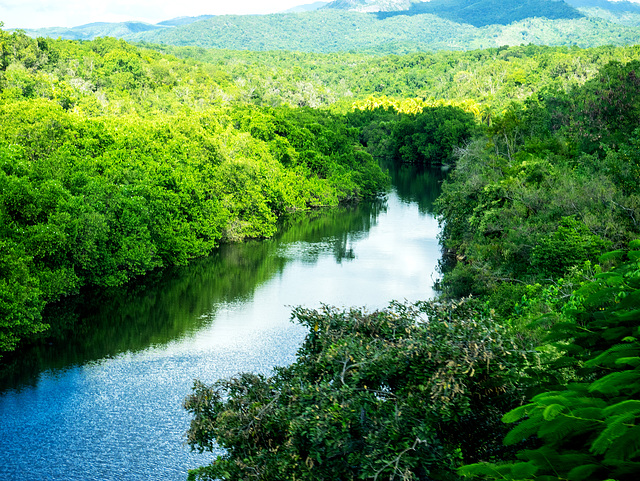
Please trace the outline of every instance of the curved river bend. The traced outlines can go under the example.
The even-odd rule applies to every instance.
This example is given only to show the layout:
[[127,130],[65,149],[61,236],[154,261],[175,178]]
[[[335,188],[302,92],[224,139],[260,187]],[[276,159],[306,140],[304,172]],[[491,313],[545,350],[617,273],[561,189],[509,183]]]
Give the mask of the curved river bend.
[[431,296],[439,254],[437,222],[429,212],[439,184],[432,174],[404,167],[392,173],[395,187],[384,200],[289,221],[276,239],[221,248],[215,255],[181,269],[168,270],[120,290],[75,298],[63,306],[55,306],[49,314],[63,325],[74,326],[65,333],[65,342],[32,349],[13,362],[0,382],[0,480],[51,481],[185,480],[188,469],[207,464],[215,454],[192,454],[183,439],[190,419],[181,405],[196,378],[209,382],[244,371],[268,373],[273,366],[291,363],[306,332],[289,320],[292,306],[318,307],[323,303],[338,306],[365,306],[371,310],[384,307],[393,299],[421,300]]

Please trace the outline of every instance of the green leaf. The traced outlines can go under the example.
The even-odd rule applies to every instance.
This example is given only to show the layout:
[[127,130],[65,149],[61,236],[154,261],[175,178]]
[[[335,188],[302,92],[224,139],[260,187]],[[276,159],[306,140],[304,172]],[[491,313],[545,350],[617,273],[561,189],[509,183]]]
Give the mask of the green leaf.
[[528,479],[533,477],[539,468],[534,462],[530,461],[525,463],[524,462],[518,463],[511,465],[511,472],[513,476],[517,479]]
[[508,473],[510,466],[508,465],[497,465],[489,463],[477,463],[475,464],[467,465],[460,467],[457,471],[458,474],[465,477],[470,476],[476,477],[477,476],[486,476],[504,478],[504,474]]
[[511,445],[516,444],[524,440],[537,433],[540,423],[539,419],[527,419],[519,424],[506,435],[504,439],[504,445]]
[[502,418],[503,423],[512,423],[518,421],[529,414],[530,411],[536,407],[536,404],[530,403],[519,407],[508,412]]
[[632,371],[624,371],[610,374],[592,383],[589,387],[589,392],[599,392],[603,394],[617,395],[620,391],[632,386],[640,381],[640,372]]
[[595,464],[588,464],[573,468],[567,475],[567,478],[571,481],[582,481],[588,478],[593,472],[597,470],[600,466]]
[[622,414],[629,414],[636,415],[640,414],[640,400],[628,400],[613,405],[608,407],[603,410],[603,413],[607,416],[616,416]]
[[599,262],[603,263],[610,260],[615,259],[619,259],[623,257],[624,257],[624,251],[622,250],[616,250],[614,251],[608,252],[604,254],[599,257]]
[[543,414],[543,418],[547,421],[553,420],[566,409],[566,406],[559,404],[551,404],[544,409]]
[[616,360],[616,365],[629,365],[635,367],[636,367],[640,366],[640,357],[626,357]]
[[594,441],[591,446],[590,451],[595,454],[604,454],[612,445],[616,440],[625,434],[629,427],[625,424],[635,417],[632,415],[625,414],[609,420],[607,422],[608,426]]

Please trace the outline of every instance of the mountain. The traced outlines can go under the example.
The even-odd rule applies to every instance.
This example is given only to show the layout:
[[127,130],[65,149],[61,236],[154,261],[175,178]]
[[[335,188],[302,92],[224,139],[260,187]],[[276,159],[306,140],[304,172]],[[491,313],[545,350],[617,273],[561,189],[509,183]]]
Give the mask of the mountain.
[[[579,7],[580,11],[561,0],[336,0],[323,6],[322,1],[298,7],[309,11],[263,15],[233,15],[181,17],[152,25],[138,22],[90,24],[70,29],[47,29],[26,31],[29,35],[84,39],[100,36],[111,36],[133,41],[183,46],[241,50],[281,50],[315,52],[361,51],[382,54],[440,50],[463,50],[525,44],[559,45],[589,47],[603,45],[619,45],[636,44],[640,38],[640,14],[622,11],[605,10],[601,7]],[[583,6],[590,2],[605,6],[611,3],[604,0],[569,0]],[[635,4],[623,8],[636,8]]]
[[97,37],[108,36],[120,38],[133,34],[166,28],[161,26],[140,22],[123,22],[119,23],[97,22],[70,28],[58,27],[38,29],[25,29],[25,32],[32,37],[37,37],[41,36],[55,38],[62,37],[60,38],[75,40],[89,40]]
[[625,1],[589,0],[566,0],[566,2],[576,8],[579,12],[588,17],[601,18],[613,23],[633,27],[640,27],[640,4]]
[[567,4],[568,4],[575,8],[598,8],[614,12],[623,12],[640,13],[640,4],[627,1],[588,0],[565,0]]
[[[639,42],[640,28],[612,23],[602,19],[579,16],[551,20],[537,16],[516,21],[505,25],[500,23],[478,27],[466,22],[456,22],[434,14],[392,15],[378,13],[366,13],[324,8],[316,11],[296,14],[281,14],[242,16],[218,16],[182,27],[138,33],[127,36],[127,40],[183,46],[240,50],[281,50],[315,52],[365,51],[382,54],[440,50],[460,50],[526,44],[560,45],[585,47],[603,45],[625,45]],[[504,0],[503,4],[510,4],[512,0]]]
[[155,24],[151,24],[140,22],[122,22],[118,23],[102,22],[91,23],[70,28],[63,27],[59,27],[36,29],[23,29],[30,37],[44,37],[59,38],[74,40],[89,40],[99,37],[108,36],[118,38],[123,38],[138,33],[184,26],[213,17],[212,15],[204,15],[195,17],[180,17]]
[[313,3],[297,6],[286,10],[281,13],[298,13],[318,10],[319,9],[324,7],[330,2],[318,1]]
[[380,18],[386,18],[397,15],[408,15],[432,14],[459,23],[464,23],[479,27],[495,24],[505,25],[528,18],[539,17],[550,19],[570,19],[579,18],[583,16],[580,12],[561,0],[433,0],[429,1],[403,0],[338,0],[329,4],[324,8],[329,8],[352,11],[376,12]]
[[377,12],[400,11],[407,10],[418,0],[336,0],[326,5],[325,8],[330,9],[364,12]]
[[172,19],[160,22],[155,25],[161,26],[174,27],[187,25],[195,22],[208,19],[213,17],[213,15],[202,15],[194,17],[185,16],[179,17]]

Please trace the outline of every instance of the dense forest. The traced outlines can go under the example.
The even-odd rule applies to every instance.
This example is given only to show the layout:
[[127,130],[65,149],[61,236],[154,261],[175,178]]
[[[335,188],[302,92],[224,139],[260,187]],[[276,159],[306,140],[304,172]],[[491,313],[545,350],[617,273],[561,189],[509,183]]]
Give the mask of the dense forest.
[[247,373],[209,385],[198,382],[184,404],[193,417],[187,440],[194,450],[226,449],[214,463],[191,472],[191,479],[383,479],[450,480],[467,479],[636,481],[640,472],[640,131],[640,47],[523,47],[381,56],[353,53],[246,52],[128,43],[108,37],[84,42],[29,37],[22,32],[0,32],[0,351],[9,352],[58,328],[42,323],[41,310],[88,287],[118,286],[146,273],[206,256],[222,243],[270,237],[291,213],[348,203],[383,194],[389,180],[378,161],[418,163],[451,169],[435,207],[443,228],[440,297],[412,304],[395,301],[382,311],[295,308],[292,316],[309,330],[296,362],[267,376]]

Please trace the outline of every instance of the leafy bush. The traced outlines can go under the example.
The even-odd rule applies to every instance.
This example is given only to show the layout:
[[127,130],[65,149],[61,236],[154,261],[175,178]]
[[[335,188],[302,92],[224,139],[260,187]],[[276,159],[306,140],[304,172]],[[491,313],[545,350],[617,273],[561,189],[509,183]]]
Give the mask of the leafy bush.
[[518,392],[515,382],[532,357],[484,312],[469,300],[451,304],[424,302],[413,304],[393,303],[389,309],[372,313],[356,310],[342,311],[327,307],[320,311],[296,308],[292,316],[310,330],[294,364],[277,369],[272,377],[249,374],[207,385],[196,381],[193,394],[186,399],[185,407],[193,416],[187,439],[194,450],[212,450],[220,446],[226,451],[210,465],[191,472],[190,479],[214,479],[237,480],[253,476],[266,480],[295,479],[381,479],[399,476],[405,479],[447,479],[462,460],[487,459],[501,455],[504,447],[487,441],[499,429],[501,413],[517,404]]

